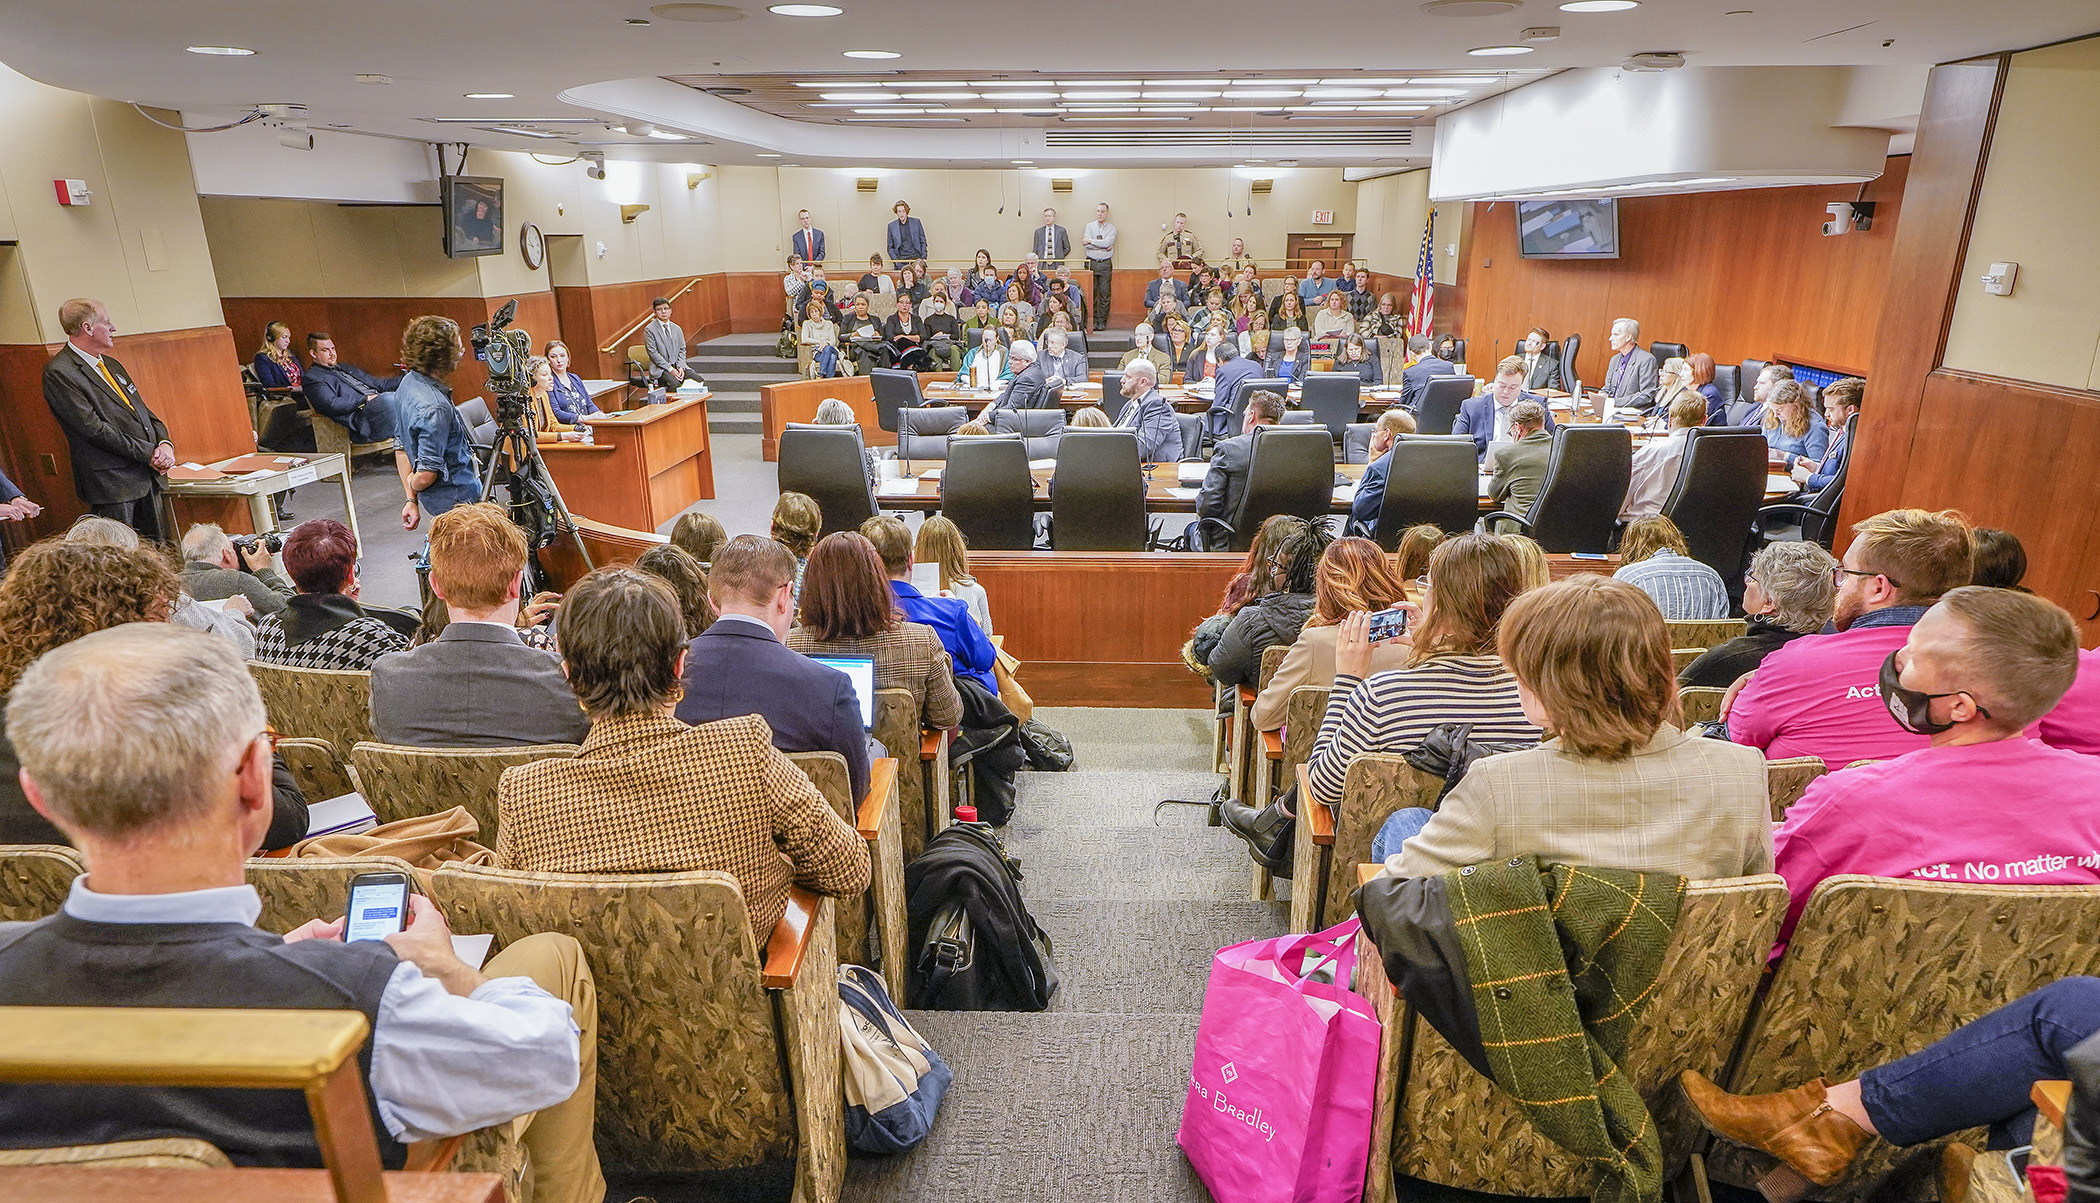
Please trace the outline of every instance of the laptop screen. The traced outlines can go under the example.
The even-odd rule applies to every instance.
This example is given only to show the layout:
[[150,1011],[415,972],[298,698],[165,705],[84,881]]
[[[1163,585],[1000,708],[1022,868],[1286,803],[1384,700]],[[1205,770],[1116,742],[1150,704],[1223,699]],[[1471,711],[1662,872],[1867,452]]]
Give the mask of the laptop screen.
[[872,730],[875,719],[875,661],[870,657],[811,657],[815,662],[846,674],[852,684],[860,709],[864,729]]

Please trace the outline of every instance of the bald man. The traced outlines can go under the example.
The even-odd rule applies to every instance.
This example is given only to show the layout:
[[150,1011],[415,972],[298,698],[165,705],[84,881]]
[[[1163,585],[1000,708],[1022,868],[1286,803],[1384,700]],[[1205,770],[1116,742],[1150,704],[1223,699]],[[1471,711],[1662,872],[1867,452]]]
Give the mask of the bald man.
[[127,524],[149,542],[163,539],[159,502],[163,475],[177,463],[165,424],[149,409],[133,379],[112,354],[116,329],[102,302],[76,297],[61,304],[58,316],[68,344],[45,367],[41,381],[45,401],[66,434],[77,495],[94,513]]

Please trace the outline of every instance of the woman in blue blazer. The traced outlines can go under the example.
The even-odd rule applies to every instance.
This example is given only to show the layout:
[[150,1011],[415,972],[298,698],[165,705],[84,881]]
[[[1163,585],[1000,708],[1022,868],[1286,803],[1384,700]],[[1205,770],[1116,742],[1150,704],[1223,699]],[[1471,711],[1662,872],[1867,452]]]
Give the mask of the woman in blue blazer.
[[252,367],[258,382],[266,388],[277,389],[299,389],[301,385],[301,371],[297,359],[290,352],[291,335],[289,326],[281,321],[272,321],[266,325],[263,343],[254,357]]
[[592,400],[582,378],[570,370],[571,356],[566,344],[559,340],[551,340],[546,344],[543,352],[553,373],[553,383],[549,393],[549,400],[555,417],[564,424],[575,425],[582,416],[602,412]]

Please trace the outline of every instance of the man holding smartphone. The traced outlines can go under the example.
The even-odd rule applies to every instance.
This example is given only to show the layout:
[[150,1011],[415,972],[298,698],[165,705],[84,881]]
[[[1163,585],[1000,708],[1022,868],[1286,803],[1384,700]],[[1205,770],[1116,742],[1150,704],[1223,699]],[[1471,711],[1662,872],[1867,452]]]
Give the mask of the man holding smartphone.
[[[531,1114],[525,1136],[538,1200],[597,1203],[606,1192],[592,1140],[596,1064],[594,987],[579,944],[565,935],[539,934],[514,942],[479,972],[456,957],[444,917],[428,899],[400,888],[385,926],[406,925],[381,939],[343,941],[345,920],[313,921],[282,937],[254,928],[262,903],[244,867],[272,820],[271,753],[260,694],[230,644],[209,634],[161,624],[133,624],[99,631],[47,654],[22,676],[9,698],[6,718],[30,804],[60,829],[88,862],[59,913],[34,923],[0,924],[0,1006],[99,1006],[359,1010],[372,1027],[360,1061],[383,1165],[401,1169],[409,1143],[455,1136]],[[321,1166],[308,1111],[271,1092],[176,1088],[0,1085],[0,1146],[30,1148],[175,1135],[206,1139],[239,1166]]]

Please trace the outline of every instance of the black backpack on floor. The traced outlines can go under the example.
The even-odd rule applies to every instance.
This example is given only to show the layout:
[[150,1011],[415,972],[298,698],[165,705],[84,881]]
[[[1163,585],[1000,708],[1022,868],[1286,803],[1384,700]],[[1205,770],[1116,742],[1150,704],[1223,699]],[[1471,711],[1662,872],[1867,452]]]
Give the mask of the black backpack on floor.
[[911,963],[907,982],[909,1005],[914,1009],[1044,1011],[1058,986],[1051,941],[1028,912],[1019,890],[1020,872],[987,824],[958,822],[934,836],[905,870]]

